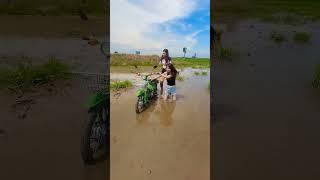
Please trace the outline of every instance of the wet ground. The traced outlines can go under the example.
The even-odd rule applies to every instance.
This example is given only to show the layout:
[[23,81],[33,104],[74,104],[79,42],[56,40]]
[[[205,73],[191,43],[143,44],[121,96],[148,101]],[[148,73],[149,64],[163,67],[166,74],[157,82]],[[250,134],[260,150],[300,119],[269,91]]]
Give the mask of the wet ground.
[[83,131],[83,125],[87,119],[88,115],[85,106],[86,99],[89,95],[88,91],[80,86],[78,80],[70,83],[61,82],[50,92],[45,90],[34,93],[27,94],[20,100],[32,100],[32,102],[20,104],[16,103],[16,97],[1,93],[1,116],[0,127],[4,132],[0,139],[0,148],[1,170],[0,179],[19,179],[23,178],[34,179],[46,179],[50,180],[65,179],[79,179],[83,180],[102,179],[106,179],[106,162],[101,162],[94,166],[86,166],[82,161],[80,151],[80,142]]
[[[209,123],[210,101],[210,95],[207,87],[209,80],[209,75],[203,76],[198,76],[194,75],[193,71],[205,71],[186,69],[181,72],[181,76],[185,77],[185,81],[177,81],[177,101],[165,101],[162,99],[158,99],[147,109],[139,115],[136,114],[135,109],[136,98],[135,94],[137,86],[123,93],[117,98],[112,98],[111,103],[111,170],[111,180],[118,180],[126,179],[139,180],[143,179],[164,180],[210,179],[210,127]],[[110,78],[126,79],[135,80],[135,84],[139,84],[139,78],[133,74],[126,74],[122,71],[118,69],[121,73],[112,72]]]
[[[320,39],[320,23],[297,26],[277,25],[262,23],[253,20],[219,21],[217,25],[226,29],[222,37],[222,45],[226,48],[233,48],[235,52],[234,62],[225,62],[216,64],[215,80],[215,102],[216,122],[211,139],[213,152],[212,175],[216,180],[251,179],[267,180],[274,179],[320,179],[320,174],[318,170],[320,157],[318,153],[320,149],[319,139],[320,135],[318,128],[320,124],[320,91],[311,88],[311,83],[314,65],[320,63],[319,55]],[[311,44],[300,45],[293,43],[292,36],[295,31],[304,31],[312,33]],[[288,41],[279,46],[269,39],[271,31],[280,31],[287,37]]]
[[105,18],[101,17],[93,17],[87,21],[81,21],[79,17],[69,16],[71,17],[51,16],[0,16],[0,22],[5,25],[0,30],[0,62],[2,66],[6,64],[13,65],[17,64],[20,62],[30,61],[33,63],[42,63],[48,60],[49,57],[56,57],[64,62],[75,66],[77,71],[99,73],[106,73],[107,67],[104,55],[100,52],[100,48],[99,44],[90,45],[87,40],[83,40],[82,37],[91,37],[101,42],[105,40],[106,27]]
[[[86,180],[105,179],[109,176],[106,173],[106,162],[101,162],[94,166],[86,166],[82,161],[80,153],[80,143],[84,122],[89,118],[84,104],[90,93],[83,85],[83,82],[78,79],[55,85],[49,89],[42,89],[34,93],[26,93],[21,99],[26,100],[27,104],[14,105],[18,96],[1,92],[0,112],[1,116],[0,121],[0,179],[37,179],[68,180],[73,179]],[[100,53],[98,45],[92,46],[85,41],[80,39],[82,35],[93,35],[99,40],[103,40],[105,29],[104,18],[92,18],[87,21],[80,21],[80,17],[67,17],[59,16],[55,17],[29,16],[0,16],[1,23],[0,38],[0,66],[14,66],[22,62],[42,63],[47,61],[50,56],[54,56],[69,64],[75,65],[77,71],[108,74],[105,56]]]
[[81,20],[79,16],[48,16],[16,15],[0,15],[0,21],[2,25],[0,31],[1,36],[13,36],[36,37],[73,37],[80,38],[83,36],[87,36],[92,35],[96,37],[104,37],[106,33],[107,25],[105,22],[107,17],[101,16],[89,16],[89,20],[85,21]]

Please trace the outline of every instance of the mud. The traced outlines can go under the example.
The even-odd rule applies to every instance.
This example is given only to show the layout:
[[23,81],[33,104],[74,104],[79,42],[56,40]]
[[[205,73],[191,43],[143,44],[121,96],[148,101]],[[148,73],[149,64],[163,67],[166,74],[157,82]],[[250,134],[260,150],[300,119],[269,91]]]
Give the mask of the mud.
[[[17,95],[0,92],[0,112],[1,116],[0,121],[0,179],[45,179],[52,180],[77,179],[81,180],[105,179],[109,176],[107,172],[106,162],[101,162],[94,166],[86,166],[82,161],[80,153],[80,142],[83,132],[83,125],[88,118],[87,110],[85,104],[90,93],[84,86],[83,82],[73,79],[66,83],[55,83],[55,88],[45,89],[39,89],[33,93],[27,93],[19,99],[28,100],[16,105]],[[91,18],[86,22],[81,21],[76,17],[69,17],[59,16],[55,17],[27,16],[0,16],[1,27],[0,32],[0,66],[15,66],[20,63],[30,62],[34,64],[46,62],[50,56],[54,56],[66,63],[74,66],[76,71],[108,74],[105,56],[100,53],[99,45],[91,46],[88,42],[81,39],[82,35],[93,35],[102,42],[105,32],[105,23],[104,18]]]
[[0,148],[1,170],[0,179],[19,179],[23,178],[38,179],[80,179],[84,180],[91,179],[106,179],[106,162],[101,162],[94,166],[86,166],[82,161],[80,151],[80,142],[83,131],[83,126],[88,116],[85,106],[86,99],[89,95],[88,91],[82,88],[77,80],[68,85],[62,82],[50,92],[44,90],[29,94],[25,94],[21,99],[31,99],[35,102],[30,105],[29,110],[25,114],[25,118],[19,118],[19,114],[25,105],[17,105],[16,102],[17,97],[1,93],[1,117],[0,126],[5,132],[5,136],[0,137]]
[[61,60],[65,63],[70,64],[75,67],[75,71],[99,73],[106,73],[107,67],[104,55],[100,52],[100,48],[99,44],[93,45],[88,44],[88,40],[83,40],[82,37],[91,37],[101,42],[105,41],[106,27],[105,18],[101,17],[92,17],[92,19],[88,21],[81,21],[79,17],[71,16],[50,16],[46,17],[38,16],[4,16],[0,16],[0,21],[3,25],[0,31],[0,65],[15,65],[23,62],[42,63],[48,60],[49,57],[55,57]]
[[[320,145],[318,141],[320,134],[318,130],[320,113],[320,94],[318,90],[312,89],[311,84],[314,65],[320,62],[319,56],[320,36],[320,24],[309,24],[302,26],[275,25],[263,23],[253,20],[231,20],[227,22],[218,22],[217,26],[227,28],[222,37],[222,46],[236,50],[235,62],[230,63],[220,63],[216,64],[215,81],[215,94],[214,98],[215,104],[213,108],[216,114],[216,120],[211,139],[212,147],[212,175],[216,180],[233,179],[257,179],[261,180],[278,179],[319,179],[319,155]],[[293,31],[307,31],[313,34],[311,44],[301,45],[295,44],[292,40]],[[283,32],[289,40],[281,45],[278,45],[269,39],[273,30]]]
[[[209,75],[205,76],[195,76],[192,69],[186,69],[181,72],[181,76],[185,77],[185,81],[177,81],[177,101],[165,101],[162,99],[157,99],[153,104],[140,114],[136,114],[135,109],[136,98],[135,93],[138,87],[135,87],[122,94],[118,99],[113,98],[111,101],[111,170],[111,180],[133,179],[165,179],[169,180],[190,179],[210,179],[210,155],[209,151],[210,131],[209,118],[210,106],[210,95],[207,86],[209,79]],[[136,79],[134,74],[127,74],[131,79]],[[112,73],[110,77],[119,77],[116,73]],[[135,84],[140,84],[137,80]]]
[[80,38],[83,36],[87,36],[92,35],[98,37],[104,37],[106,33],[107,25],[105,16],[90,16],[88,21],[81,20],[79,16],[49,16],[17,15],[0,15],[0,20],[1,24],[0,34],[3,36],[14,36],[37,37],[56,37],[64,38],[69,37]]

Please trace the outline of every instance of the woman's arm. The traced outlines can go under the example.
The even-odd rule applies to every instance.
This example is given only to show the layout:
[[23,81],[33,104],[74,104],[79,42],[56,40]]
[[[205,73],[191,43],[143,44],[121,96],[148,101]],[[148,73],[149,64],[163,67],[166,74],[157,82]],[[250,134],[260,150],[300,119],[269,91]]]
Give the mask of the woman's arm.
[[166,71],[165,73],[161,74],[162,77],[167,78],[171,78],[173,76],[171,75],[167,75]]

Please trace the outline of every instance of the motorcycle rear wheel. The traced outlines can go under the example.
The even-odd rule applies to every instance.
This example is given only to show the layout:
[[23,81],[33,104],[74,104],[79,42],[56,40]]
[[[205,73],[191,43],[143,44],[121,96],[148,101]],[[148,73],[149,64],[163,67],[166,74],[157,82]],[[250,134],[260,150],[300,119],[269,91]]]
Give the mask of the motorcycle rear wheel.
[[95,110],[89,111],[89,119],[85,125],[84,131],[81,144],[81,152],[82,158],[85,163],[86,164],[93,165],[97,163],[99,161],[103,160],[107,157],[109,149],[109,124],[108,122],[109,118],[109,114],[108,109],[105,105],[104,107],[98,108]]

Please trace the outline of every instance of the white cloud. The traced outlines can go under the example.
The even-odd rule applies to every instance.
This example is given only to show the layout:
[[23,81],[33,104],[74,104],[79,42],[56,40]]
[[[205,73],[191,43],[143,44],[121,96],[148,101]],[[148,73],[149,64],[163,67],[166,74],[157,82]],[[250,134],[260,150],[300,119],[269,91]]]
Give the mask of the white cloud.
[[209,29],[209,27],[207,27],[204,29],[198,30],[186,36],[186,41],[189,42],[189,48],[191,48],[197,43],[197,39],[195,37],[200,33],[204,31],[210,30]]
[[[183,23],[176,20],[190,15],[197,7],[196,0],[174,0],[176,1],[168,0],[157,1],[149,0],[140,0],[135,2],[128,0],[111,0],[110,16],[111,22],[110,31],[111,51],[134,52],[134,50],[141,50],[143,54],[160,54],[163,48],[167,48],[171,51],[171,55],[181,55],[183,46],[187,45],[191,48],[197,43],[195,36],[204,30],[200,30],[190,35],[176,34],[173,33],[170,24],[167,24],[168,21],[176,21],[176,25],[186,29],[192,27],[192,25]],[[158,25],[162,25],[165,27],[160,29]]]

